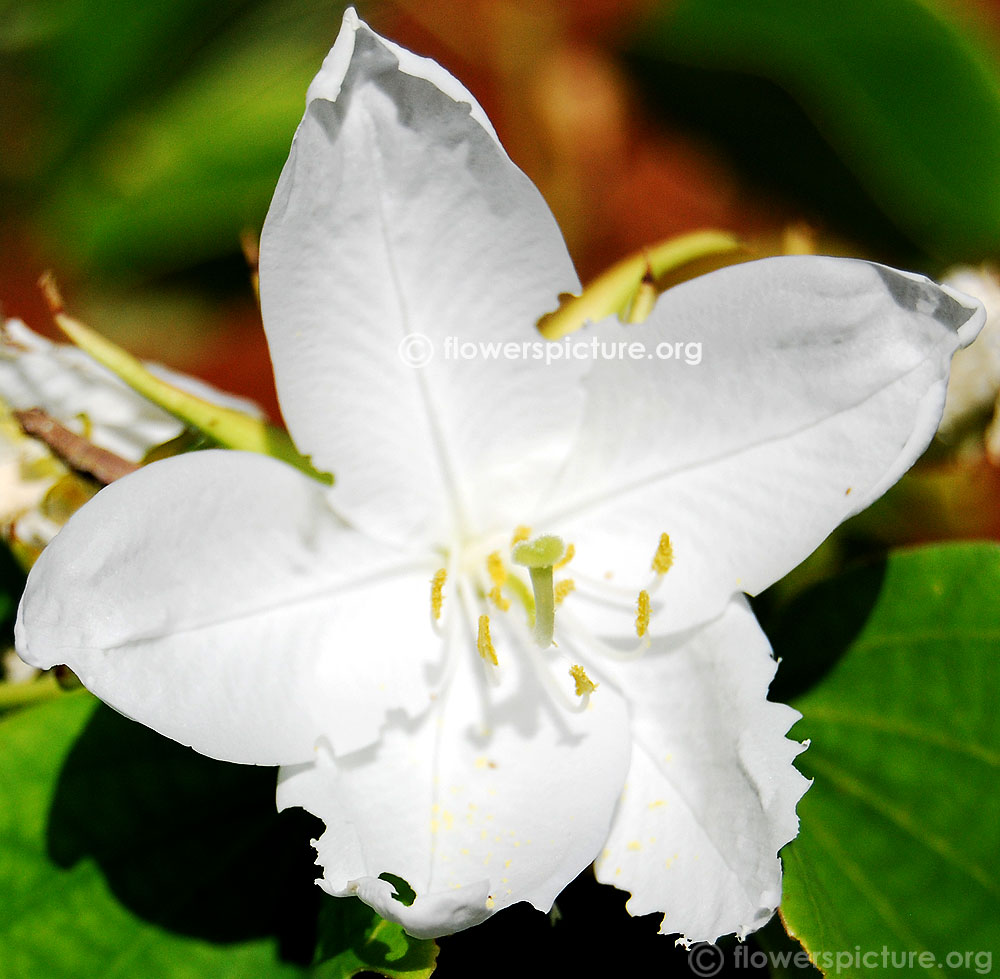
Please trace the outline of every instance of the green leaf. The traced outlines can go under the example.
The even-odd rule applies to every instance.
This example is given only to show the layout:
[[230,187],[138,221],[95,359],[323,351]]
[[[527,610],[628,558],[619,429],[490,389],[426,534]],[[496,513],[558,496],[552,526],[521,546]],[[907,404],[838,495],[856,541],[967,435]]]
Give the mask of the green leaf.
[[[979,259],[997,253],[1000,236],[1000,82],[994,58],[944,13],[944,6],[923,0],[833,0],[805,3],[798,0],[681,0],[662,4],[657,20],[642,31],[641,53],[662,62],[765,78],[790,94],[870,196],[906,235],[928,252],[946,259]],[[729,116],[742,125],[750,138],[767,123],[764,112],[749,116],[735,84]],[[795,160],[776,156],[771,163],[781,180],[798,179]],[[658,81],[664,102],[673,107],[683,97],[665,76]]]
[[804,714],[791,736],[812,741],[799,760],[802,771],[816,781],[800,803],[801,834],[783,850],[785,885],[782,914],[789,931],[803,943],[823,970],[853,977],[883,976],[905,958],[906,968],[934,976],[982,974],[994,949],[1000,949],[998,858],[1000,854],[1000,823],[997,819],[1000,766],[1000,712],[995,708],[1000,672],[1000,547],[990,544],[953,544],[891,554],[886,564],[852,572],[801,595],[771,632],[776,652],[782,659],[776,696],[807,680],[806,664],[826,674],[792,702]]
[[154,976],[158,979],[292,979],[306,975],[314,948],[318,893],[309,838],[315,823],[299,810],[279,815],[274,810],[274,770],[212,762],[118,715],[82,692],[14,713],[0,722],[0,962],[5,979]]
[[[391,979],[427,979],[434,971],[439,947],[433,940],[418,940],[407,935],[399,925],[380,918],[374,911],[357,899],[331,898],[323,906],[320,913],[319,949],[312,979],[346,979],[365,972],[373,972]],[[386,879],[393,875],[381,875]]]

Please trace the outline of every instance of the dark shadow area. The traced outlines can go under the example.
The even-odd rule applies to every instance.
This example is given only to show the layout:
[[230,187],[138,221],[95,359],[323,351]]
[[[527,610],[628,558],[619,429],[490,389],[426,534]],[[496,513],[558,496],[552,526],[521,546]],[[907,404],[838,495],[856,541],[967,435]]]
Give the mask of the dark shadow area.
[[636,52],[629,55],[627,62],[648,107],[658,119],[714,148],[753,189],[793,203],[804,219],[818,227],[873,250],[883,258],[904,267],[919,267],[926,262],[919,249],[886,216],[790,95],[769,80],[737,72],[711,70],[668,63]]
[[472,929],[439,939],[440,950],[435,979],[511,979],[547,979],[566,976],[667,977],[763,977],[769,974],[766,967],[754,968],[761,959],[760,949],[752,937],[742,946],[731,937],[722,940],[717,948],[694,948],[690,951],[675,945],[674,937],[659,934],[660,913],[632,918],[624,908],[629,895],[610,886],[598,884],[589,868],[567,887],[557,899],[555,913],[547,916],[522,903],[505,910]]
[[805,590],[782,608],[769,608],[767,591],[752,602],[761,624],[769,638],[779,665],[769,693],[769,699],[786,703],[803,694],[830,672],[865,626],[879,597],[886,572],[885,558],[878,558]]
[[299,808],[278,815],[275,809],[275,769],[222,763],[205,758],[102,706],[97,710],[69,754],[60,776],[47,827],[49,855],[58,866],[69,867],[81,860],[95,860],[116,897],[128,910],[165,929],[222,944],[274,936],[282,959],[305,964],[313,957],[320,892],[313,882],[318,874],[309,840],[322,832],[322,824]]
[[0,548],[0,641],[5,646],[13,645],[14,639],[13,631],[19,600],[24,588],[26,576],[23,570],[14,558],[5,543]]

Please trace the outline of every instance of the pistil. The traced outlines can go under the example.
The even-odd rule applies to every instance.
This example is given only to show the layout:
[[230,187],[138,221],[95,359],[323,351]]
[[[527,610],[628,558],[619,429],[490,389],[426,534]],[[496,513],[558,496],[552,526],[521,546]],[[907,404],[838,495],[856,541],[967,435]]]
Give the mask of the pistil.
[[556,535],[544,535],[528,540],[519,542],[513,547],[512,558],[515,563],[528,568],[534,595],[535,614],[534,637],[538,647],[546,648],[552,644],[554,630],[555,600],[553,581],[553,566],[559,562],[566,550],[564,542]]

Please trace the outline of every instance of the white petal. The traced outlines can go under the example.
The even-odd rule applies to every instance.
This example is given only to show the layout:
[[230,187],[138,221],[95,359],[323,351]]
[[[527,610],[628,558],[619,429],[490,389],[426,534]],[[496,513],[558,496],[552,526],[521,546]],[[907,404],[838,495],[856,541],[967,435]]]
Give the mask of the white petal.
[[[342,29],[334,46],[324,60],[320,71],[313,80],[307,92],[306,104],[315,99],[323,99],[333,102],[337,100],[354,51],[356,35],[359,30],[373,33],[358,17],[355,9],[349,6],[344,13]],[[497,139],[495,131],[483,110],[469,90],[432,59],[416,55],[385,38],[378,37],[379,43],[397,58],[400,71],[428,81],[455,101],[466,103],[473,118],[492,136]]]
[[[338,477],[332,493],[336,508],[357,525],[396,539],[440,536],[444,518],[479,527],[512,523],[559,465],[579,419],[581,392],[567,380],[580,374],[582,364],[547,365],[529,357],[459,359],[451,344],[484,340],[544,346],[533,325],[560,292],[578,285],[558,229],[542,198],[482,125],[479,107],[470,110],[469,94],[384,41],[348,16],[299,127],[265,225],[261,247],[261,298],[283,413],[299,448]],[[400,353],[415,357],[425,349],[434,354],[424,368],[411,367]]]
[[[913,463],[934,433],[942,407],[950,356],[982,326],[983,312],[975,301],[943,290],[923,278],[858,261],[801,257],[773,259],[730,267],[667,291],[648,322],[637,328],[606,321],[593,329],[604,341],[642,340],[651,359],[597,361],[587,379],[588,410],[572,463],[553,497],[545,530],[563,534],[577,544],[573,572],[620,588],[622,615],[591,614],[593,628],[616,633],[629,629],[637,592],[651,581],[650,565],[661,531],[671,535],[676,561],[654,596],[662,608],[653,621],[661,631],[685,628],[713,617],[736,590],[757,593],[802,561],[840,522],[878,497]],[[700,343],[700,364],[654,357],[660,343]]]
[[799,715],[790,708],[764,699],[775,668],[769,646],[743,599],[733,601],[719,619],[674,644],[658,643],[644,658],[615,670],[630,705],[635,743],[627,785],[604,852],[596,867],[598,880],[632,892],[627,908],[633,915],[664,912],[661,933],[681,933],[688,942],[709,941],[734,932],[742,936],[766,923],[781,899],[781,871],[777,851],[798,833],[795,805],[809,784],[791,764],[803,747],[783,736]]
[[401,710],[414,717],[427,708],[443,644],[430,626],[429,563],[372,542],[343,525],[327,508],[326,488],[281,463],[262,456],[233,452],[201,452],[156,463],[108,487],[76,514],[44,552],[30,574],[17,623],[17,649],[25,660],[42,668],[66,662],[89,689],[123,713],[203,753],[226,760],[262,764],[292,763],[312,758],[321,735],[338,751],[351,751],[377,740],[387,710]]
[[[604,841],[629,761],[628,713],[612,687],[598,687],[587,710],[573,714],[549,701],[521,660],[525,651],[510,647],[500,626],[494,634],[502,678],[499,687],[486,687],[481,663],[470,640],[457,646],[454,678],[431,716],[417,725],[391,727],[378,745],[352,756],[334,759],[323,753],[310,765],[283,769],[278,794],[279,807],[302,806],[326,821],[327,830],[315,846],[326,875],[320,884],[333,895],[358,894],[384,916],[397,921],[416,937],[432,937],[470,926],[512,903],[526,901],[546,911],[560,890],[594,859]],[[418,895],[410,908],[393,899],[379,876],[386,873],[405,879]]]

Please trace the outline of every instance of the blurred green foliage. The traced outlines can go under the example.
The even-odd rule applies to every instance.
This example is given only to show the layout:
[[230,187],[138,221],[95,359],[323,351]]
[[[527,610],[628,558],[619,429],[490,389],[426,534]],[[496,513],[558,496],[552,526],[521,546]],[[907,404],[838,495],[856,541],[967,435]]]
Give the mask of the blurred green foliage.
[[[660,4],[637,44],[653,99],[693,120],[702,108],[709,121],[702,131],[711,138],[714,126],[744,170],[754,171],[774,188],[795,189],[806,208],[854,240],[852,222],[865,221],[884,236],[886,230],[867,206],[865,195],[914,246],[941,263],[1000,256],[1000,75],[994,50],[957,21],[947,7],[931,0],[832,0],[804,3],[799,0],[679,0]],[[788,96],[804,117],[776,94]],[[825,151],[817,144],[816,133],[828,144]],[[677,72],[682,65],[696,73]]]
[[27,4],[5,2],[0,17],[14,25],[3,40],[0,82],[8,91],[0,117],[6,145],[0,164],[1,197],[32,227],[49,262],[86,272],[118,275],[163,273],[236,251],[241,230],[260,227],[304,105],[304,91],[336,35],[343,6],[340,2],[307,3],[296,0],[225,0],[211,4],[189,0],[32,0]]

